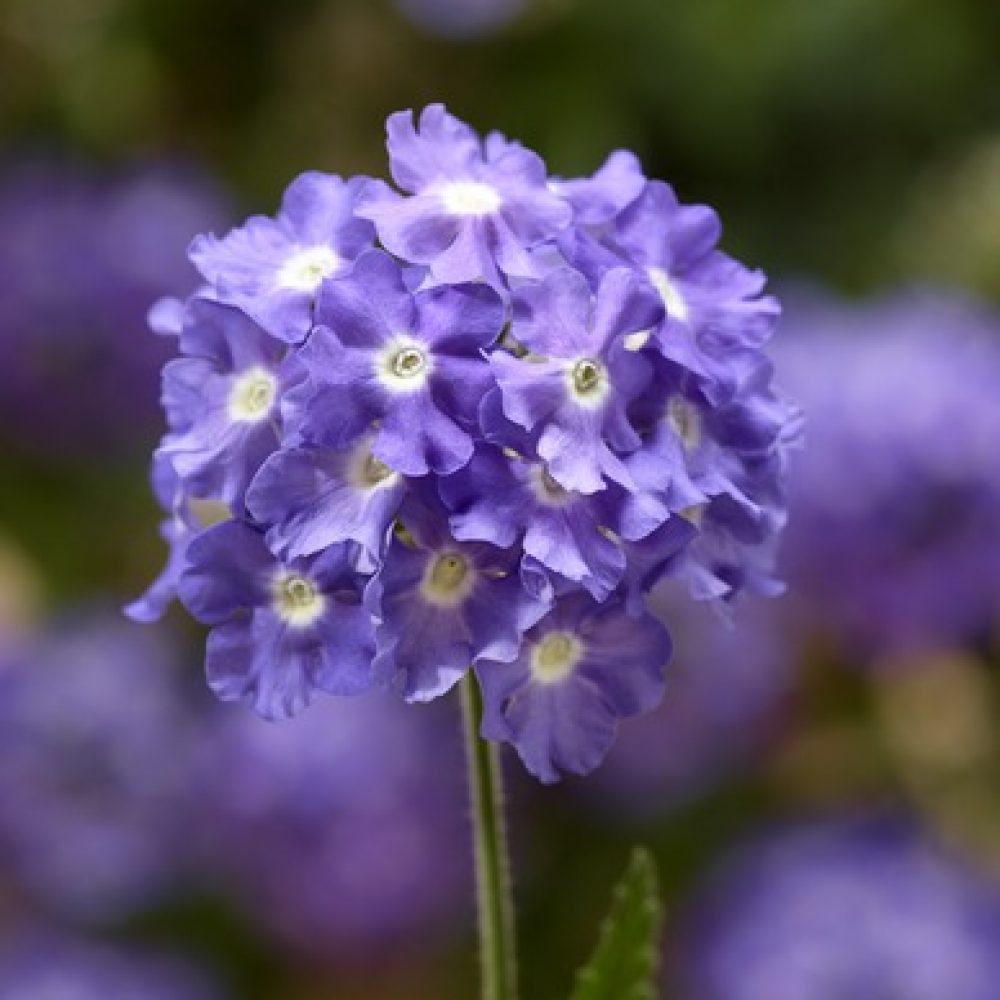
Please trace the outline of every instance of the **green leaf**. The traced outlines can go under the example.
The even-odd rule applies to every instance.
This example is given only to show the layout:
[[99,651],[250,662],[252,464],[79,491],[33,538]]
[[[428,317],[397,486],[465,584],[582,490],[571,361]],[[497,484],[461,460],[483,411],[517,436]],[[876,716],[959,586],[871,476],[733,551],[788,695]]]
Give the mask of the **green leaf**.
[[659,898],[655,863],[650,853],[642,848],[636,848],[625,873],[615,890],[611,910],[602,926],[597,947],[589,962],[578,974],[575,988],[569,1000],[653,1000],[657,995],[656,981],[659,969],[659,942],[662,914]]

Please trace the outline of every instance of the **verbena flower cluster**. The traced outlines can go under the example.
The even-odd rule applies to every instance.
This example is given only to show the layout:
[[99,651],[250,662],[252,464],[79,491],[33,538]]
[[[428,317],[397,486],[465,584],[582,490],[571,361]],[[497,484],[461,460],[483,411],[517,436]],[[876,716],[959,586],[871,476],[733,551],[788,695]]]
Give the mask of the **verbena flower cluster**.
[[211,627],[206,664],[211,686],[223,699],[249,699],[266,718],[292,715],[320,691],[344,696],[387,685],[415,703],[441,697],[473,666],[485,694],[484,736],[513,743],[529,769],[543,780],[595,768],[611,744],[618,719],[651,709],[661,698],[671,639],[645,607],[646,592],[667,574],[685,580],[695,598],[731,599],[742,590],[775,591],[770,552],[785,515],[781,481],[796,414],[771,391],[771,366],[762,351],[780,313],[776,300],[762,294],[765,279],[717,250],[720,220],[707,206],[682,206],[668,185],[647,179],[631,153],[615,152],[592,178],[555,180],[535,153],[495,132],[483,139],[439,105],[389,117],[388,152],[395,187],[379,180],[306,173],[291,183],[277,218],[255,217],[223,238],[199,236],[189,253],[207,285],[186,303],[164,302],[151,315],[155,329],[176,335],[181,356],[166,365],[162,398],[170,427],[154,459],[153,476],[172,552],[166,571],[131,613],[154,618],[175,592],[195,617]]

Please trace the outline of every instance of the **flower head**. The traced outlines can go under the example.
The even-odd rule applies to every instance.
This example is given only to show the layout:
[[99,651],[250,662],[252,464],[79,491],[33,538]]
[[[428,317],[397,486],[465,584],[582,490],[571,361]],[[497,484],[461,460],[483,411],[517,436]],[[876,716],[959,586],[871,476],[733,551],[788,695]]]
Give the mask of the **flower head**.
[[212,630],[208,645],[209,682],[224,699],[245,698],[267,717],[293,714],[320,692],[350,695],[380,685],[416,702],[437,699],[473,668],[486,697],[485,735],[514,743],[530,769],[546,781],[595,768],[611,745],[618,720],[651,709],[664,689],[670,637],[646,609],[646,597],[659,582],[679,580],[694,598],[731,601],[745,590],[774,591],[773,548],[784,519],[782,484],[798,413],[775,393],[763,347],[777,308],[759,295],[763,281],[717,251],[718,225],[710,209],[681,206],[665,186],[646,180],[635,156],[619,150],[590,178],[550,178],[540,157],[495,132],[483,139],[438,104],[421,112],[393,115],[388,122],[390,168],[398,191],[381,182],[306,175],[291,185],[279,220],[254,220],[224,240],[200,239],[191,251],[209,284],[188,304],[161,304],[151,317],[156,328],[177,338],[181,356],[167,367],[163,392],[169,426],[153,466],[171,554],[166,570],[130,613],[153,619],[174,593]]

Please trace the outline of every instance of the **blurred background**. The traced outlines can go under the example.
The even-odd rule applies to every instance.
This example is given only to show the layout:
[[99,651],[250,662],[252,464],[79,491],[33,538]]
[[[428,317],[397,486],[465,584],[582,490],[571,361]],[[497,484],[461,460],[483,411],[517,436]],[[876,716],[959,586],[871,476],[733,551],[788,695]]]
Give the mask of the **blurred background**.
[[790,591],[781,601],[741,606],[733,629],[666,590],[656,604],[678,639],[672,688],[660,713],[625,725],[607,765],[593,778],[543,790],[509,767],[525,998],[565,998],[632,842],[647,843],[660,862],[666,906],[663,995],[680,1000],[998,1000],[1000,970],[1000,6],[988,0],[322,0],[0,0],[0,1000],[49,997],[187,1000],[466,1000],[475,993],[474,918],[457,706],[408,711],[387,700],[322,704],[280,728],[213,701],[201,678],[200,634],[177,612],[155,629],[126,624],[118,609],[144,588],[164,557],[146,467],[161,426],[156,396],[166,345],[144,328],[150,303],[195,286],[183,252],[192,236],[276,207],[283,187],[301,169],[384,175],[383,118],[436,99],[480,129],[498,128],[540,151],[556,175],[591,173],[611,148],[630,147],[685,200],[711,203],[726,222],[725,250],[768,272],[787,305],[773,351],[779,382],[808,412],[807,445],[794,464],[790,526],[780,560]]

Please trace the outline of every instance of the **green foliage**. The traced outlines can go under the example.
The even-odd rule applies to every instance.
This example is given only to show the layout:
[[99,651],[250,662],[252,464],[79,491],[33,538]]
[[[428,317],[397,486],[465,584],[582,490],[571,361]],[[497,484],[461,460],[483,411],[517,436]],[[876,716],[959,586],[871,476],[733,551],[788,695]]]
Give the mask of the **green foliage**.
[[578,972],[576,986],[569,1000],[653,1000],[657,995],[656,981],[659,967],[659,940],[662,918],[655,863],[650,853],[645,848],[635,848],[625,873],[615,889],[611,909],[602,926],[597,947],[587,965]]

